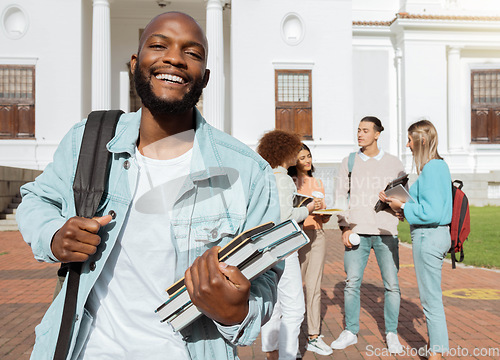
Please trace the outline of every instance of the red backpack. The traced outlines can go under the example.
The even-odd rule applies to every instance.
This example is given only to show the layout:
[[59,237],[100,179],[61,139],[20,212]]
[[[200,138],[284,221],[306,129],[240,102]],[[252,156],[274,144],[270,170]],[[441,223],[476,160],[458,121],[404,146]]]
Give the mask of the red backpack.
[[[462,180],[454,180],[452,183],[452,199],[453,203],[452,210],[452,218],[450,226],[451,242],[451,247],[449,251],[451,253],[452,269],[456,268],[455,262],[462,262],[464,258],[463,244],[470,234],[470,219],[468,198],[462,190],[463,184]],[[460,259],[456,260],[456,253],[460,253]]]

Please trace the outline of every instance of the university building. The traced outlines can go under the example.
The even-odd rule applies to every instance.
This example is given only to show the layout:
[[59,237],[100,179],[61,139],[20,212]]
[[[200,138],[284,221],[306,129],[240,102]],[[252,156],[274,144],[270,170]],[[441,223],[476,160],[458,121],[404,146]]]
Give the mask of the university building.
[[0,166],[42,170],[49,163],[59,142],[72,125],[84,118],[91,110],[120,108],[126,111],[135,111],[141,105],[131,85],[129,63],[131,54],[136,53],[141,32],[152,17],[166,11],[181,11],[190,14],[205,28],[209,44],[208,67],[211,71],[211,79],[199,106],[207,121],[254,148],[264,132],[277,128],[299,132],[312,151],[318,176],[325,181],[328,205],[333,206],[335,181],[341,159],[357,149],[356,130],[360,119],[368,114],[380,117],[386,129],[379,142],[383,149],[399,157],[411,172],[411,153],[406,149],[407,129],[411,123],[424,118],[434,122],[439,134],[439,151],[449,164],[453,178],[461,178],[472,203],[477,205],[500,204],[500,2],[495,0],[148,0],[12,0],[0,3]]

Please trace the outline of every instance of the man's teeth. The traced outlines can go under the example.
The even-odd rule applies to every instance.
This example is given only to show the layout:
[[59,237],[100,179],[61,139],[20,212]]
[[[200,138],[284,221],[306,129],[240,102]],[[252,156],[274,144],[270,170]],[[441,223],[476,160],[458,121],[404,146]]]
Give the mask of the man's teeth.
[[184,79],[181,78],[181,77],[169,74],[159,74],[155,77],[159,80],[165,80],[181,84],[185,83]]

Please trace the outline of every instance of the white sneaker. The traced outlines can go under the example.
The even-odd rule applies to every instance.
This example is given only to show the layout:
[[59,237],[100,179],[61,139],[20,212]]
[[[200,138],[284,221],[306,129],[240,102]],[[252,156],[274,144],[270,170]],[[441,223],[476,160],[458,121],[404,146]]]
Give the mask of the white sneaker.
[[344,330],[336,340],[331,343],[331,347],[334,349],[344,349],[349,346],[357,343],[357,335],[354,334],[348,330]]
[[403,347],[400,343],[400,342],[398,337],[396,333],[390,332],[386,334],[386,339],[387,347],[388,349],[391,354],[399,354],[403,352]]
[[329,355],[333,353],[333,352],[332,348],[327,345],[322,339],[324,335],[319,335],[319,336],[313,339],[309,339],[306,348],[307,352],[308,351],[314,352],[320,355]]

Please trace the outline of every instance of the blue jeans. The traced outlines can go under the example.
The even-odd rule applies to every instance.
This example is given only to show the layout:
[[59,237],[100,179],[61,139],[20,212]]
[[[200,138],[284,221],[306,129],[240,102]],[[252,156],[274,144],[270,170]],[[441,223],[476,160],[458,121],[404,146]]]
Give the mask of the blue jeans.
[[443,353],[447,351],[449,347],[447,327],[442,297],[441,280],[441,274],[443,261],[451,245],[449,226],[429,227],[421,227],[411,226],[411,235],[413,246],[413,258],[420,299],[425,316],[430,343],[430,351],[437,353]]
[[390,332],[397,333],[397,329],[401,296],[397,274],[399,269],[399,263],[398,240],[397,236],[383,235],[379,236],[375,235],[360,235],[361,240],[359,245],[350,249],[345,247],[344,260],[344,267],[347,277],[344,293],[344,303],[345,311],[346,329],[356,335],[359,331],[360,301],[360,289],[365,269],[372,247],[374,250],[382,277],[385,289],[384,309],[385,327],[386,333]]

